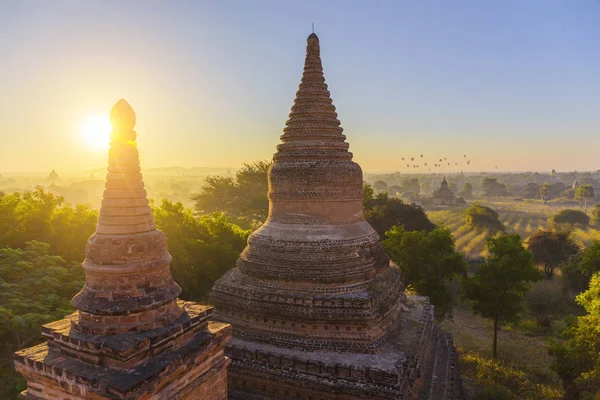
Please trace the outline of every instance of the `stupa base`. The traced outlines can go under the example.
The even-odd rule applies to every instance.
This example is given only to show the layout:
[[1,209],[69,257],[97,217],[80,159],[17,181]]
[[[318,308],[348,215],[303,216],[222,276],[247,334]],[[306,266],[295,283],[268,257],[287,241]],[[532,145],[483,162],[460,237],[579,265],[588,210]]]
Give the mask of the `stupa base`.
[[227,367],[231,361],[224,355],[225,344],[231,336],[231,327],[227,324],[207,321],[213,308],[187,302],[179,302],[185,312],[178,320],[166,326],[148,331],[103,336],[82,334],[71,327],[76,326],[77,313],[44,326],[43,334],[49,341],[15,353],[15,367],[27,380],[27,389],[19,395],[21,400],[40,400],[61,399],[65,400],[86,399],[93,400],[118,399],[223,400],[227,399]]
[[226,353],[232,360],[228,373],[229,400],[277,400],[292,399],[315,400],[352,400],[377,399],[382,400],[401,399],[405,400],[420,399],[453,400],[464,399],[458,367],[457,355],[450,336],[439,329],[433,319],[433,310],[424,297],[408,296],[408,314],[399,323],[385,348],[377,354],[318,352],[303,352],[234,338],[227,344]]

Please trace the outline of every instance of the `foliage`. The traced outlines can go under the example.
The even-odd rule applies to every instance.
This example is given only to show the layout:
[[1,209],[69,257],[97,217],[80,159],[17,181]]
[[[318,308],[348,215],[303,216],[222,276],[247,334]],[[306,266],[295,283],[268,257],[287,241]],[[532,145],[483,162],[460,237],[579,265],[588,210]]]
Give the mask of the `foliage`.
[[401,193],[402,191],[402,187],[398,185],[393,185],[389,186],[387,191],[389,195],[389,196],[394,197]]
[[470,206],[464,211],[465,217],[465,223],[470,229],[487,230],[491,233],[494,234],[498,232],[504,232],[504,227],[502,223],[499,219],[498,213],[489,207],[488,207],[475,203]]
[[504,235],[487,239],[486,244],[489,255],[484,262],[478,265],[474,276],[466,278],[463,285],[464,295],[470,302],[474,312],[493,321],[494,336],[493,345],[493,359],[497,353],[497,331],[500,323],[516,320],[523,307],[523,297],[532,283],[540,278],[540,273],[535,267],[532,254],[523,247],[520,236],[516,234]]
[[402,200],[395,198],[390,198],[385,192],[366,200],[364,204],[364,214],[367,221],[379,234],[383,238],[388,230],[397,225],[402,226],[408,231],[421,230],[431,231],[435,226],[428,218],[424,210],[418,204],[405,204]]
[[600,227],[600,203],[596,203],[591,210],[591,223],[596,227]]
[[421,189],[420,188],[420,184],[418,178],[413,178],[409,179],[405,179],[402,183],[402,185],[403,193],[408,197],[418,197],[420,193]]
[[2,344],[0,348],[0,373],[4,379],[0,386],[0,398],[13,398],[19,390],[24,390],[23,380],[12,368],[12,353],[18,349],[34,345],[42,341],[41,332],[41,325],[61,318],[72,311],[71,298],[82,288],[84,281],[84,273],[79,264],[67,263],[62,257],[50,255],[51,245],[31,240],[22,249],[4,248],[0,249],[0,340]]
[[465,181],[462,191],[458,194],[462,197],[466,199],[469,199],[473,197],[473,188],[471,183]]
[[550,193],[551,189],[551,187],[549,184],[545,183],[546,184],[541,185],[539,189],[539,192],[541,196],[543,202],[546,203],[547,198]]
[[590,246],[585,249],[582,253],[572,257],[563,265],[562,270],[563,276],[570,288],[579,293],[588,289],[589,281],[594,274],[600,271],[600,241],[594,240]]
[[373,182],[373,188],[377,191],[379,192],[384,191],[388,188],[387,182],[380,180]]
[[537,326],[546,330],[550,328],[552,319],[560,314],[568,300],[564,294],[561,283],[556,280],[544,280],[534,283],[529,291],[525,294],[525,302],[528,309],[535,317]]
[[50,254],[58,254],[68,261],[82,261],[85,255],[85,246],[90,235],[94,232],[98,216],[97,212],[83,205],[71,206],[61,197],[37,187],[36,191],[0,196],[0,247],[22,248],[26,246],[26,242],[33,240],[44,242],[50,245]]
[[554,399],[558,400],[562,398],[562,393],[548,385],[534,384],[540,377],[529,371],[499,360],[495,360],[484,357],[472,352],[468,352],[460,355],[461,369],[461,376],[475,380],[479,386],[484,387],[481,391],[475,395],[474,400],[502,400],[521,399],[544,400]]
[[496,197],[511,196],[507,189],[505,184],[499,183],[496,178],[485,177],[482,182],[483,193],[485,197]]
[[228,221],[224,213],[216,212],[212,214],[195,218],[191,209],[186,208],[180,203],[164,200],[159,207],[153,207],[154,216],[158,227],[164,232],[168,240],[169,249],[172,256],[171,269],[174,278],[182,288],[181,297],[187,300],[202,300],[206,299],[215,281],[223,275],[229,269],[234,267],[240,252],[244,249],[249,232],[242,229]]
[[442,227],[437,227],[428,233],[424,230],[418,231],[409,231],[401,226],[395,226],[387,232],[383,244],[388,254],[400,270],[405,285],[411,287],[419,294],[428,296],[436,311],[436,317],[440,320],[452,310],[455,300],[447,287],[447,283],[457,277],[465,274],[466,266],[463,255],[456,252],[454,242],[450,230]]
[[587,201],[593,198],[594,198],[594,190],[592,186],[593,185],[587,184],[586,185],[582,185],[577,188],[574,194],[574,198],[584,203],[584,210],[587,210]]
[[589,224],[590,218],[583,212],[579,210],[569,209],[564,209],[552,215],[549,219],[549,224],[556,230],[572,230],[576,227],[587,228]]
[[529,238],[528,249],[533,255],[534,261],[537,265],[543,265],[547,279],[551,279],[554,273],[554,269],[567,261],[570,257],[578,252],[579,248],[571,238],[569,232],[556,232],[539,230]]
[[195,209],[198,214],[208,214],[218,211],[222,211],[234,222],[246,227],[253,227],[265,221],[268,215],[268,171],[272,163],[268,161],[258,161],[251,164],[247,163],[234,175],[222,176],[208,176],[205,183],[200,192],[191,199],[195,201]]
[[566,399],[591,399],[600,397],[600,273],[596,273],[590,281],[589,289],[577,296],[576,301],[587,311],[586,315],[578,317],[575,324],[564,332],[562,342],[557,341],[553,342],[550,348],[550,353],[556,358],[552,368],[560,375],[565,389]]

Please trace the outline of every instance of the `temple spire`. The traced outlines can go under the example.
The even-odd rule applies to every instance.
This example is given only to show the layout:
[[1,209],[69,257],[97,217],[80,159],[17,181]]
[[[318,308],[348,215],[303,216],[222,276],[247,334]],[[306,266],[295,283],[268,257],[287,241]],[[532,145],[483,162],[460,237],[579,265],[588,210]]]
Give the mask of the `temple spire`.
[[96,233],[101,234],[123,234],[153,231],[156,227],[149,205],[140,170],[139,154],[137,148],[135,127],[136,119],[135,112],[126,100],[122,99],[115,104],[110,114],[110,119],[112,126],[108,165],[105,187]]
[[136,122],[135,112],[128,102],[121,98],[109,113],[112,126],[106,181],[96,232],[88,241],[86,248],[86,256],[83,266],[86,272],[85,288],[73,298],[72,304],[79,310],[78,330],[92,334],[123,333],[132,330],[147,330],[170,323],[182,314],[175,301],[182,289],[174,282],[170,272],[170,256],[164,234],[157,229],[148,201],[142,177],[134,127]]

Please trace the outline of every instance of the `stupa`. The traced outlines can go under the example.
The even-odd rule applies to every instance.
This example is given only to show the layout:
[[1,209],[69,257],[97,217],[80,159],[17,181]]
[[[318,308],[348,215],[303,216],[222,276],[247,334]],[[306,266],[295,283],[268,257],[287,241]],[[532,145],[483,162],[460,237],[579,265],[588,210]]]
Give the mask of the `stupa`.
[[157,229],[149,205],[140,170],[136,139],[134,111],[125,100],[119,100],[110,114],[112,126],[108,171],[96,232],[88,240],[83,267],[86,273],[85,286],[71,301],[77,311],[63,319],[43,326],[42,334],[49,341],[15,353],[15,367],[27,379],[27,389],[20,394],[20,399],[34,400],[47,399],[152,399],[221,400],[227,398],[226,371],[229,361],[224,354],[224,346],[232,334],[229,324],[209,321],[213,308],[177,299],[181,289],[172,278],[170,270],[171,259],[164,234]]
[[440,185],[440,188],[434,191],[432,199],[434,205],[451,206],[455,204],[455,194],[448,186],[447,180],[446,180],[445,175]]
[[211,295],[217,319],[233,325],[233,338],[226,347],[226,354],[233,360],[228,372],[229,399],[259,400],[274,399],[428,399],[445,400],[463,398],[455,350],[450,336],[441,331],[434,322],[433,309],[425,297],[405,295],[398,271],[392,268],[375,231],[365,220],[363,214],[362,169],[352,159],[324,78],[318,37],[313,33],[308,38],[303,76],[269,174],[269,215],[267,221],[249,237],[247,246],[238,260],[237,266],[215,283]]

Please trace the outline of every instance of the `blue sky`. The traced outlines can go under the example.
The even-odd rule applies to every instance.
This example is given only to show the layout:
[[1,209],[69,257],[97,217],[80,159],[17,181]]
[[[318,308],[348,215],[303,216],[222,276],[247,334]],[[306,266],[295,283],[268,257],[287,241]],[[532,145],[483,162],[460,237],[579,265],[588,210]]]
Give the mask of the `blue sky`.
[[242,163],[272,157],[301,77],[306,39],[313,21],[320,39],[326,79],[355,158],[366,171],[407,170],[400,158],[423,154],[431,160],[443,157],[456,161],[466,153],[472,162],[468,170],[576,170],[599,169],[600,137],[600,2],[596,0],[460,1],[191,1],[36,1],[0,2],[0,172],[90,169],[105,166],[106,152],[91,148],[81,140],[80,125],[92,115],[106,115],[117,100],[124,96],[139,114],[137,127],[143,166],[238,166]]

